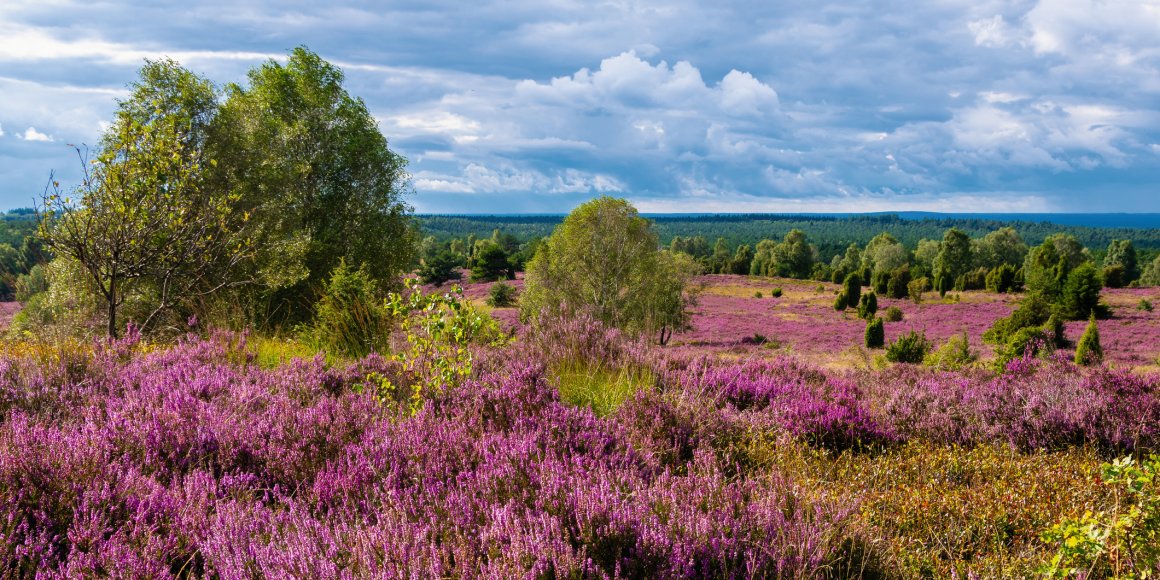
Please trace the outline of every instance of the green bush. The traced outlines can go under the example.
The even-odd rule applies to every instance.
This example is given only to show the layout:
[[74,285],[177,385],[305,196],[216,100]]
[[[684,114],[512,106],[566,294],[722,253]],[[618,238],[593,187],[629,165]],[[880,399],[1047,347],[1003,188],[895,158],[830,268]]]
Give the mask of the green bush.
[[783,291],[781,287],[776,287],[771,291],[770,295],[775,298],[779,298],[783,295]]
[[1137,305],[1137,309],[1140,310],[1150,312],[1153,310],[1153,306],[1151,302],[1146,298],[1141,298]]
[[843,311],[847,308],[848,304],[848,295],[843,291],[836,296],[833,306],[836,311]]
[[486,302],[489,306],[498,308],[514,306],[516,300],[516,289],[511,285],[504,282],[497,282],[491,286]]
[[885,338],[883,319],[876,317],[868,321],[864,335],[864,343],[867,348],[881,348],[884,346]]
[[912,331],[891,343],[887,348],[886,359],[891,362],[908,363],[915,364],[922,363],[930,348],[930,343],[923,334]]
[[888,322],[898,322],[903,320],[904,314],[902,310],[896,306],[889,306],[884,312],[883,318]]
[[908,265],[904,265],[891,271],[887,284],[887,290],[886,295],[895,299],[902,299],[909,296],[909,285],[911,281],[911,271]]
[[1100,343],[1098,328],[1094,314],[1090,318],[1088,324],[1077,345],[1075,356],[1075,363],[1081,365],[1086,365],[1100,362],[1103,357],[1103,352]]
[[424,260],[418,271],[419,278],[425,284],[432,284],[437,287],[449,281],[458,281],[463,277],[459,269],[463,264],[463,257],[449,251],[445,251],[433,257]]
[[878,305],[875,291],[871,291],[862,295],[862,296],[858,305],[858,313],[859,317],[868,320],[872,319],[875,315],[878,309]]
[[1006,344],[1013,334],[1021,329],[1031,327],[1038,327],[1049,321],[1053,313],[1051,306],[1040,293],[1032,293],[1024,298],[1010,316],[996,320],[983,336],[983,340],[988,343],[998,345]]
[[1123,288],[1126,284],[1126,270],[1123,264],[1115,264],[1107,266],[1102,269],[1102,277],[1104,282],[1104,286],[1108,288]]
[[930,283],[928,278],[923,277],[911,281],[907,286],[908,296],[915,304],[921,304],[922,300],[922,293],[930,289]]
[[846,276],[843,282],[843,292],[846,296],[845,307],[857,308],[861,297],[861,278],[857,273],[853,273]]
[[392,319],[381,300],[379,288],[364,266],[354,271],[341,259],[339,265],[333,270],[329,279],[324,282],[323,295],[317,306],[315,317],[310,326],[304,329],[303,340],[312,346],[335,356],[362,357],[372,352],[387,352]]
[[760,299],[763,298],[763,293],[760,291],[756,291],[754,294],[754,298]]
[[1005,293],[1015,290],[1015,279],[1017,271],[1015,267],[1009,264],[1003,264],[986,273],[985,286],[988,291],[996,293]]
[[950,337],[945,343],[924,358],[924,365],[943,370],[957,371],[971,364],[977,360],[977,354],[970,350],[969,339],[965,331],[961,334]]
[[1068,274],[1064,284],[1060,304],[1060,308],[1063,315],[1072,320],[1082,320],[1097,312],[1102,284],[1098,272],[1089,261],[1075,268]]
[[985,268],[979,268],[964,273],[957,277],[953,289],[956,291],[977,290],[986,288],[986,279],[988,272]]
[[1038,570],[1044,577],[1057,578],[1086,577],[1097,578],[1153,578],[1160,566],[1160,458],[1153,455],[1139,465],[1129,456],[1101,466],[1101,478],[1104,484],[1113,488],[1115,501],[1110,511],[1088,512],[1078,518],[1066,518],[1043,533],[1040,539],[1049,544],[1058,546],[1056,554]]

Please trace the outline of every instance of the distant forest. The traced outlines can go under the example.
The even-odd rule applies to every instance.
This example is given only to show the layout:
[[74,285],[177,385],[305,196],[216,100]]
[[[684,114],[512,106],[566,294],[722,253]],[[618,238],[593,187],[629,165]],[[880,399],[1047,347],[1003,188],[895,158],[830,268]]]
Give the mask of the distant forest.
[[[912,251],[922,239],[941,240],[946,229],[956,228],[975,239],[1006,226],[1013,227],[1028,245],[1039,245],[1047,236],[1058,233],[1070,234],[1099,257],[1113,239],[1129,239],[1145,257],[1160,251],[1160,228],[1091,227],[1053,223],[979,218],[937,218],[907,219],[895,214],[847,216],[819,216],[756,214],[714,214],[699,216],[652,216],[661,242],[667,246],[674,237],[704,237],[711,243],[722,237],[731,248],[745,243],[754,246],[763,239],[779,240],[793,229],[803,230],[825,259],[843,252],[852,243],[863,246],[880,233],[888,232]],[[497,229],[522,241],[548,236],[563,219],[563,215],[498,215],[490,216],[418,215],[424,235],[432,236],[439,242],[471,235],[477,238],[489,237]]]

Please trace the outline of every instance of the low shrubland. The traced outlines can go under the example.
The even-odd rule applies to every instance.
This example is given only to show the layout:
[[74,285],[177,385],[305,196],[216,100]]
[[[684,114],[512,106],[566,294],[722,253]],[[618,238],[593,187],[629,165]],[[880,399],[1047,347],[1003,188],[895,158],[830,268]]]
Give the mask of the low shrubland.
[[[1019,577],[1050,564],[1061,544],[1048,530],[1083,524],[1084,512],[1123,515],[1113,489],[1100,483],[1100,466],[1113,457],[1142,455],[1160,448],[1159,379],[1100,366],[1080,367],[1063,357],[1013,359],[1002,372],[981,367],[954,372],[904,364],[877,371],[831,371],[790,357],[739,360],[649,347],[585,317],[545,319],[510,346],[475,339],[462,344],[472,364],[440,388],[411,388],[449,374],[390,352],[349,359],[297,358],[297,346],[230,333],[190,336],[171,346],[144,344],[133,334],[115,343],[9,344],[0,355],[0,552],[1,575],[221,576],[243,569],[256,576],[474,576],[949,577]],[[452,339],[446,334],[429,334],[432,344]],[[424,329],[422,317],[401,333]],[[386,384],[405,396],[382,396]]]

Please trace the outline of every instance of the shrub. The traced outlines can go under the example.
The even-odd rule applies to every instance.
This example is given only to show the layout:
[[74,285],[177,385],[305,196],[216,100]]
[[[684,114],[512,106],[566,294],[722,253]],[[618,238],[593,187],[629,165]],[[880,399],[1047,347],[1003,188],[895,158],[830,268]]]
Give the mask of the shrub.
[[965,331],[961,334],[950,337],[945,343],[925,357],[923,364],[941,370],[957,371],[971,364],[978,358],[976,353],[970,350],[968,335]]
[[877,293],[885,295],[888,295],[889,281],[891,273],[890,271],[882,270],[874,271],[871,277],[871,288]]
[[783,295],[783,291],[781,287],[776,287],[771,291],[770,295],[775,298],[779,298]]
[[986,279],[988,272],[985,268],[980,268],[963,273],[957,277],[953,289],[957,291],[975,290],[984,289],[986,286]]
[[754,298],[760,299],[763,298],[763,293],[760,291],[756,291],[754,294]]
[[1015,289],[1016,268],[1009,264],[1003,264],[986,273],[985,286],[988,291],[996,293],[1004,293],[1012,291]]
[[1099,334],[1097,324],[1093,313],[1089,320],[1088,324],[1077,345],[1075,356],[1075,363],[1081,365],[1086,365],[1096,363],[1102,360],[1103,354],[1102,348],[1100,344]]
[[514,278],[514,273],[507,252],[497,244],[488,242],[476,255],[471,271],[471,281],[493,281]]
[[882,319],[876,317],[868,321],[864,335],[864,340],[866,348],[882,348],[884,345],[884,325]]
[[898,322],[903,320],[904,316],[903,311],[896,306],[889,306],[884,312],[883,318],[888,322]]
[[312,346],[335,356],[362,357],[372,352],[386,352],[391,326],[391,317],[380,301],[378,285],[363,266],[354,271],[341,259],[339,265],[333,270],[329,279],[324,283],[323,296],[318,304],[314,320],[304,331],[304,340]]
[[922,293],[930,289],[930,283],[928,278],[923,277],[911,281],[908,285],[907,288],[909,298],[916,304],[921,304],[922,300]]
[[930,349],[930,344],[927,340],[924,333],[919,333],[912,331],[891,343],[887,348],[886,356],[887,360],[893,362],[917,364],[922,362]]
[[853,273],[846,276],[843,282],[843,292],[846,296],[846,306],[854,308],[858,306],[861,296],[861,278],[857,273]]
[[1104,282],[1104,286],[1108,288],[1122,288],[1126,283],[1125,279],[1126,275],[1126,271],[1124,265],[1120,264],[1115,264],[1106,266],[1102,269],[1102,277]]
[[877,299],[875,292],[871,291],[869,293],[863,294],[858,305],[858,311],[859,317],[868,320],[872,319],[875,315],[878,309]]
[[1146,298],[1141,298],[1137,305],[1137,309],[1140,310],[1150,312],[1153,310],[1153,306],[1151,302]]
[[516,299],[516,289],[511,285],[504,282],[497,282],[491,286],[486,303],[490,306],[498,308],[514,306]]
[[847,308],[848,304],[848,295],[843,291],[836,296],[833,306],[836,311],[843,311]]
[[983,335],[983,340],[988,343],[998,345],[1006,344],[1010,336],[1021,329],[1029,327],[1038,327],[1049,321],[1053,313],[1051,306],[1041,294],[1033,293],[1024,298],[1010,316],[996,320],[992,325]]
[[1070,272],[1064,285],[1060,305],[1062,314],[1072,320],[1081,320],[1089,317],[1097,311],[1102,285],[1095,267],[1090,263],[1084,263]]
[[463,277],[459,269],[463,264],[462,257],[449,251],[445,251],[433,257],[424,260],[418,271],[419,279],[425,284],[433,284],[436,288],[449,281],[458,281]]
[[909,296],[909,285],[911,281],[911,271],[908,265],[904,265],[891,271],[887,284],[887,288],[886,295],[895,299],[901,299]]
[[1090,577],[1139,578],[1152,577],[1160,568],[1160,458],[1153,456],[1139,465],[1129,456],[1101,466],[1103,484],[1114,488],[1116,501],[1110,511],[1087,512],[1081,517],[1064,519],[1042,534],[1041,539],[1046,543],[1059,545],[1056,554],[1038,572],[1050,578]]

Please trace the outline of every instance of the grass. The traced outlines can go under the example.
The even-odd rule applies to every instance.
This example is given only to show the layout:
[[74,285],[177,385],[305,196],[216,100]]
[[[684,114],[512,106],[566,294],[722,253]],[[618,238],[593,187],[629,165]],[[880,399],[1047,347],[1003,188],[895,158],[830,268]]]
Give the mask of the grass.
[[597,365],[588,365],[581,362],[570,362],[554,366],[550,374],[552,382],[556,385],[562,400],[573,405],[591,407],[597,416],[603,417],[612,413],[639,389],[653,386],[656,380],[650,370],[630,367],[611,369]]
[[[261,367],[267,369],[275,368],[294,359],[310,359],[317,355],[320,351],[299,340],[291,338],[281,338],[262,336],[252,336],[247,340],[247,344],[254,354],[254,361]],[[331,355],[327,355],[327,362],[331,364],[338,362]]]

